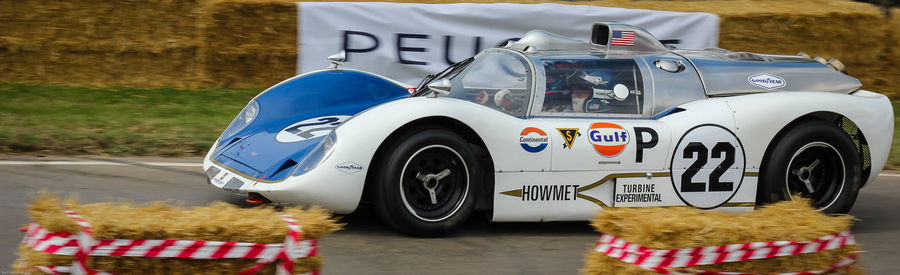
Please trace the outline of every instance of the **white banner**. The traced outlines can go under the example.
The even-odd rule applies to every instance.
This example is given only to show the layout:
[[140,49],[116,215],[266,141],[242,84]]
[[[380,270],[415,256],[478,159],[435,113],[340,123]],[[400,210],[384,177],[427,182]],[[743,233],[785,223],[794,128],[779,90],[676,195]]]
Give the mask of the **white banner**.
[[419,4],[372,2],[299,2],[298,7],[298,74],[325,68],[329,65],[326,57],[345,49],[348,57],[346,67],[369,71],[415,85],[425,74],[437,72],[449,65],[474,55],[482,50],[504,44],[507,40],[516,39],[529,30],[540,29],[572,38],[589,41],[592,23],[602,21],[616,21],[645,28],[666,44],[684,48],[704,48],[717,46],[719,23],[718,15],[706,13],[691,13],[555,4],[510,4],[506,3],[484,4]]

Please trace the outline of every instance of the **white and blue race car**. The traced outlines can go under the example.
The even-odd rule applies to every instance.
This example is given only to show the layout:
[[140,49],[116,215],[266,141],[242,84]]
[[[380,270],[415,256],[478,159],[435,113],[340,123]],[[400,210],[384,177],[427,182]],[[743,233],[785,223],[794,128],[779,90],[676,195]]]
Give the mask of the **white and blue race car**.
[[800,197],[810,198],[814,207],[829,213],[849,212],[861,187],[874,180],[885,164],[891,144],[894,120],[892,107],[887,96],[861,89],[860,81],[841,72],[841,62],[803,56],[767,55],[716,49],[694,50],[670,49],[640,27],[614,23],[595,23],[590,43],[539,31],[529,32],[519,41],[488,50],[429,76],[417,88],[370,73],[340,68],[341,57],[333,57],[334,68],[298,75],[266,90],[252,100],[215,143],[203,161],[211,185],[247,196],[248,201],[322,206],[338,214],[354,212],[363,201],[369,201],[383,220],[394,228],[413,235],[430,236],[443,235],[462,223],[473,211],[489,211],[492,221],[540,221],[589,220],[599,210],[611,207],[690,206],[704,209],[747,210],[772,202]]

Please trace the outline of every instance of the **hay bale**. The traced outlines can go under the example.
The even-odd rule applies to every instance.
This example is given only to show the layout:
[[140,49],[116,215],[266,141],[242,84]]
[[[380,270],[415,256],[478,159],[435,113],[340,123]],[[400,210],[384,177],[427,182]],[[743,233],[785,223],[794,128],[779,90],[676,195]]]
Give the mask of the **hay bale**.
[[133,49],[114,53],[110,48],[95,50],[91,49],[79,50],[55,50],[43,48],[32,50],[21,49],[14,53],[0,51],[0,66],[0,81],[25,83],[100,86],[179,87],[187,87],[191,83],[199,80],[199,76],[193,73],[198,64],[195,59],[198,50],[196,46],[167,48],[156,52],[143,49]]
[[[849,230],[853,217],[845,215],[839,216],[828,216],[812,209],[808,201],[799,200],[772,204],[757,210],[745,213],[728,213],[720,211],[706,211],[684,207],[662,208],[616,208],[599,212],[592,224],[597,231],[624,239],[632,243],[655,249],[677,249],[772,241],[808,241]],[[859,250],[858,245],[849,245],[838,249],[797,255],[755,260],[691,267],[699,270],[759,273],[765,274],[825,270],[840,260]],[[589,274],[657,274],[592,250],[586,257],[586,266],[582,271]],[[863,274],[858,265],[855,263],[850,266],[850,274]]]
[[723,17],[720,38],[720,46],[729,50],[792,55],[802,51],[814,57],[821,56],[826,59],[837,58],[847,66],[849,75],[858,78],[863,84],[863,88],[891,95],[897,95],[896,85],[900,83],[888,72],[895,69],[884,65],[885,60],[890,60],[890,52],[896,47],[889,44],[891,32],[883,16],[875,12],[849,12],[814,15],[792,15],[788,14],[731,16]]
[[243,88],[264,87],[273,85],[296,74],[297,52],[297,5],[295,1],[278,0],[262,1],[233,0],[229,1],[215,1],[207,8],[208,18],[204,31],[207,38],[201,58],[206,69],[205,75],[206,85],[216,87]]
[[[295,74],[297,55],[297,7],[293,0],[127,0],[105,1],[72,0],[63,2],[46,0],[22,1],[0,0],[0,60],[8,61],[0,64],[0,82],[103,86],[170,87],[185,88],[212,87],[244,88],[269,86]],[[721,19],[720,44],[725,49],[763,53],[794,54],[801,51],[827,58],[838,58],[846,65],[851,75],[861,80],[864,88],[893,96],[898,94],[900,67],[894,64],[900,55],[900,21],[895,8],[893,18],[888,18],[874,5],[846,0],[799,0],[793,1],[753,0],[664,1],[602,0],[598,1],[554,1],[558,3],[719,14]],[[401,0],[396,2],[445,3],[493,3],[493,0]],[[510,0],[514,3],[545,3],[538,0]]]
[[[283,243],[288,231],[285,224],[271,207],[248,208],[240,208],[226,203],[218,202],[209,206],[186,209],[168,206],[158,202],[145,206],[137,206],[127,203],[112,203],[80,204],[70,199],[63,206],[75,211],[90,223],[94,231],[94,239],[183,240],[194,240],[263,243]],[[89,257],[87,267],[116,274],[233,274],[253,266],[259,259],[177,259],[126,257]],[[49,195],[43,194],[27,208],[32,221],[52,232],[79,232],[79,227],[65,215],[58,199]],[[282,212],[290,215],[296,219],[302,228],[303,239],[317,239],[337,230],[341,227],[332,216],[321,209],[285,208]],[[36,266],[70,266],[73,256],[55,255],[34,250],[20,244],[18,258],[14,264],[14,270],[36,274],[43,273],[29,268]],[[295,273],[307,273],[322,269],[323,256],[294,259]],[[263,274],[274,274],[274,267],[271,263],[262,270]]]
[[102,86],[187,87],[199,78],[195,72],[199,71],[201,63],[197,62],[197,48],[203,44],[198,22],[203,14],[198,12],[202,1],[164,1],[154,0],[132,1],[125,0],[111,1],[93,1],[85,0],[59,1],[38,0],[32,1],[16,1],[0,0],[0,59],[5,61],[0,66],[0,81],[8,82]]

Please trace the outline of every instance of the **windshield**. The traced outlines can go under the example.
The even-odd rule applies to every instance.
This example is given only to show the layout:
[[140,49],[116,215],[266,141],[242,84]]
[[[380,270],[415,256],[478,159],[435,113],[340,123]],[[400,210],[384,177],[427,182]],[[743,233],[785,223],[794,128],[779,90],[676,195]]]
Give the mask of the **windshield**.
[[517,117],[524,116],[529,105],[531,76],[531,72],[525,60],[512,52],[500,50],[489,50],[480,55],[464,70],[451,78],[451,91],[448,97],[456,98],[471,101]]
[[425,77],[416,88],[416,93],[411,96],[419,96],[427,94],[428,90],[427,85],[433,81],[436,80],[454,76],[456,74],[466,67],[470,63],[474,60],[474,57],[469,57],[469,58],[454,64],[446,68],[440,72],[436,74],[430,74]]

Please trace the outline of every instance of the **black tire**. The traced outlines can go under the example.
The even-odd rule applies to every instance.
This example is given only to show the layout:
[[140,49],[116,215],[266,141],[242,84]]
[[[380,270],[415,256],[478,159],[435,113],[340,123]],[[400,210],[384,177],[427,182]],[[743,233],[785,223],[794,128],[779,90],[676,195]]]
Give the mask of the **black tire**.
[[[425,129],[411,132],[403,136],[385,151],[381,159],[377,183],[373,191],[373,202],[377,213],[385,223],[402,232],[415,236],[432,237],[445,235],[464,222],[472,212],[479,194],[482,178],[476,156],[465,140],[458,135],[445,129]],[[435,191],[435,197],[430,196],[429,188]]]
[[813,207],[830,214],[847,213],[855,202],[861,182],[861,166],[859,154],[854,143],[846,133],[836,126],[823,121],[807,121],[791,129],[777,141],[762,166],[757,199],[761,205],[792,199],[799,196],[810,199]]

